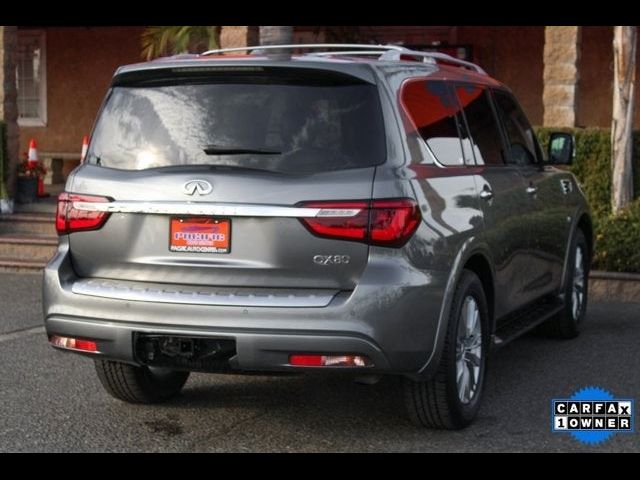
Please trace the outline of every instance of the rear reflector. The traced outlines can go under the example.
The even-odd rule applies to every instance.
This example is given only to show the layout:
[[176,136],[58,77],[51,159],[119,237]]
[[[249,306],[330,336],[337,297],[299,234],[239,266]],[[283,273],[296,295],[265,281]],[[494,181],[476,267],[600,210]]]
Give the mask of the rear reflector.
[[64,192],[58,196],[56,219],[56,230],[59,235],[68,234],[79,231],[84,231],[100,229],[109,217],[109,213],[103,212],[83,210],[78,209],[74,205],[79,202],[100,203],[106,203],[111,200],[105,197],[85,195],[72,194]]
[[[410,199],[386,199],[388,200],[331,202],[306,202],[301,205],[307,208],[318,208],[322,209],[318,216],[299,219],[314,235],[321,237],[357,241],[379,246],[394,247],[401,247],[408,241],[418,227],[421,217],[420,211],[416,202]],[[330,217],[322,212],[331,212]],[[346,213],[342,216],[338,215],[341,211]]]
[[362,367],[371,366],[372,364],[368,357],[359,355],[316,355],[294,354],[289,356],[289,364],[295,366],[318,367],[330,366],[349,367]]
[[50,343],[54,346],[61,348],[72,350],[87,352],[96,353],[98,352],[97,345],[95,341],[85,340],[68,337],[64,337],[55,335],[51,335],[49,339]]

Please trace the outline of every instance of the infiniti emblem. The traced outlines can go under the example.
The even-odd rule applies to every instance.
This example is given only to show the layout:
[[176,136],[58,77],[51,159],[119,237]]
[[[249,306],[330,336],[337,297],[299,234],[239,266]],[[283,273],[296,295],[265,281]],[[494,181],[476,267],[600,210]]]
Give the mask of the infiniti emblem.
[[213,188],[211,184],[207,180],[195,179],[189,181],[184,184],[183,188],[183,192],[188,195],[194,195],[196,192],[200,195],[206,195],[212,192]]

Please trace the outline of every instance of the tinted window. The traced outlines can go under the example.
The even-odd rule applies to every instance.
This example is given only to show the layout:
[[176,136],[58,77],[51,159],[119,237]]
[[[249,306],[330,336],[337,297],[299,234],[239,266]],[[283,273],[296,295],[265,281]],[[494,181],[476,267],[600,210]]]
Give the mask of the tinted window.
[[423,160],[429,162],[429,155],[433,155],[439,163],[449,166],[464,164],[460,139],[456,112],[458,107],[446,83],[439,81],[414,81],[407,84],[403,90],[403,102],[413,122],[417,128],[417,132],[427,145],[427,154]]
[[382,163],[387,155],[377,87],[367,84],[340,84],[332,81],[330,85],[303,83],[274,84],[268,81],[263,82],[231,83],[175,83],[155,86],[114,87],[96,125],[88,157],[88,162],[114,168],[133,170],[182,165],[217,165],[252,168],[291,173],[308,173],[370,166]]
[[526,117],[516,102],[509,94],[499,91],[494,91],[496,106],[507,135],[510,148],[510,154],[507,158],[507,162],[516,165],[526,165],[536,163],[536,150],[534,133]]
[[488,164],[500,165],[504,163],[502,152],[502,143],[501,136],[491,104],[488,91],[484,88],[472,85],[465,85],[455,87],[456,95],[467,120],[476,161],[480,165]]

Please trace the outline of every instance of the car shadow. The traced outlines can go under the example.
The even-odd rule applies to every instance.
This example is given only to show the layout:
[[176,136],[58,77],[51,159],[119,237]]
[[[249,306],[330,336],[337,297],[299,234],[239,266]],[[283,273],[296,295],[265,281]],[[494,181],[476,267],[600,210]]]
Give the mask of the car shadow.
[[[375,385],[355,385],[352,376],[343,373],[319,374],[290,376],[266,376],[193,374],[180,396],[161,406],[156,413],[187,417],[181,412],[192,412],[203,429],[216,429],[223,418],[227,423],[224,432],[245,421],[263,422],[252,425],[254,429],[269,429],[276,425],[283,430],[295,432],[313,432],[314,439],[325,433],[330,438],[337,430],[349,436],[364,435],[373,442],[395,437],[400,442],[425,435],[425,430],[412,426],[405,413],[401,378],[386,375]],[[462,435],[470,439],[492,438],[506,433],[516,439],[527,438],[534,432],[546,438],[549,425],[549,402],[552,398],[572,394],[575,389],[595,383],[594,368],[587,368],[590,361],[586,352],[595,351],[609,337],[618,344],[633,342],[637,334],[630,331],[623,319],[612,319],[609,324],[593,323],[574,341],[562,341],[528,334],[494,353],[490,359],[483,403],[477,418],[470,427],[460,432],[429,432],[429,439],[457,438]],[[601,351],[597,360],[601,364],[615,366],[619,360],[619,349],[613,348]]]

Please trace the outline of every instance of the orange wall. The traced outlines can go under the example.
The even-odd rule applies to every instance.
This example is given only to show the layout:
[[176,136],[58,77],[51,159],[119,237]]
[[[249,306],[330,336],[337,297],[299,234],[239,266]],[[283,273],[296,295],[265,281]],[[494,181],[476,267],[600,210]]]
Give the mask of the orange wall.
[[582,27],[582,39],[580,55],[580,79],[578,95],[578,107],[577,124],[583,126],[610,126],[612,111],[613,54],[612,47],[613,27]]
[[523,107],[532,124],[538,125],[542,124],[543,112],[542,96],[543,84],[543,65],[544,27],[466,27],[460,26],[458,30],[458,44],[472,44],[476,62],[482,66],[488,73],[511,88]]
[[143,27],[45,27],[46,36],[47,86],[48,119],[46,127],[20,127],[20,152],[26,151],[29,138],[35,138],[38,142],[39,151],[61,153],[80,152],[82,136],[90,133],[97,111],[106,93],[111,78],[118,65],[140,62],[140,37]]
[[[582,27],[580,82],[579,87],[579,103],[577,123],[581,126],[599,126],[610,127],[612,110],[613,80],[613,27]],[[636,92],[635,127],[640,129],[640,74],[636,71]],[[637,65],[640,64],[640,50],[637,52]]]

